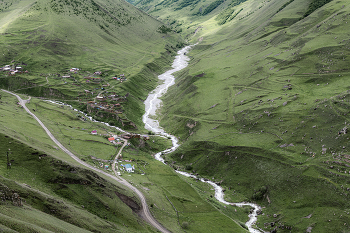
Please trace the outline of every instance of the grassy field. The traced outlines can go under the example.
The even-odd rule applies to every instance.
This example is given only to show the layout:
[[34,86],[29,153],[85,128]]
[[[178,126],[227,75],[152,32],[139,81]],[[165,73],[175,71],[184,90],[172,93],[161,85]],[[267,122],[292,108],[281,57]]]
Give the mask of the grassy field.
[[[24,232],[38,231],[43,232],[49,231],[68,232],[89,232],[94,231],[113,232],[117,231],[126,232],[153,231],[150,227],[140,221],[136,214],[117,197],[116,192],[132,196],[128,191],[123,188],[111,183],[92,172],[54,158],[17,140],[1,133],[0,138],[1,142],[0,150],[2,154],[0,164],[1,168],[0,181],[1,197],[3,201],[1,205],[1,224],[13,230]],[[14,205],[12,200],[15,193],[21,198],[23,206]],[[6,168],[6,150],[11,149],[9,156],[11,163],[11,169]]]
[[[171,146],[171,142],[165,138],[151,136],[149,141],[134,139],[130,140],[130,145],[123,150],[121,159],[133,162],[119,162],[118,166],[123,178],[127,179],[145,194],[152,213],[160,223],[172,231],[177,232],[208,232],[217,229],[224,232],[234,228],[236,232],[247,232],[240,224],[247,221],[249,209],[242,209],[229,206],[224,207],[213,198],[213,191],[210,187],[187,178],[182,178],[174,172],[172,167],[165,166],[153,158],[154,154]],[[116,190],[132,197],[132,194],[123,188],[107,183],[107,180],[95,175],[97,180],[90,180],[90,172],[69,163],[58,160],[61,156],[57,151],[55,157],[51,157],[48,152],[41,152],[41,148],[46,149],[44,144],[37,144],[36,148],[28,147],[32,142],[23,141],[22,137],[18,141],[6,135],[14,126],[7,124],[13,121],[10,117],[4,117],[2,123],[9,126],[2,136],[4,140],[2,151],[6,153],[6,144],[11,147],[10,159],[13,160],[11,169],[6,169],[6,157],[3,157],[2,168],[4,178],[21,183],[25,183],[34,189],[49,195],[54,199],[61,199],[75,206],[84,206],[83,213],[77,213],[77,219],[82,218],[81,214],[96,215],[102,219],[106,216],[108,221],[113,223],[112,227],[128,226],[131,232],[143,228],[142,232],[150,230],[144,223],[138,223],[134,221],[135,216],[131,217],[132,212],[129,207],[119,207],[121,201],[112,193]],[[119,148],[109,143],[106,135],[118,134],[118,132],[101,124],[83,120],[77,116],[77,112],[66,106],[56,105],[33,97],[28,106],[42,121],[62,144],[82,159],[97,167],[101,165],[110,165],[110,162],[100,162],[90,156],[100,159],[108,160],[118,152]],[[14,98],[3,93],[2,98],[2,112],[7,115],[11,115],[15,111]],[[48,229],[58,223],[57,215],[45,217],[50,219],[50,224],[44,225],[37,224],[33,226]],[[83,229],[91,230],[93,226],[108,227],[91,221],[91,226],[80,226],[78,220],[74,220],[71,227],[77,226]],[[136,169],[135,173],[129,174],[121,169],[120,164],[133,164]],[[28,199],[33,198],[33,195],[26,195],[24,200],[41,215],[48,213],[37,207],[32,205]],[[44,131],[37,129],[35,135],[45,138]],[[98,135],[91,135],[91,130],[97,130]],[[17,129],[24,135],[31,133]],[[24,225],[32,222],[29,217]],[[2,222],[8,227],[9,220]],[[23,113],[22,118],[28,118],[27,114]],[[97,200],[90,200],[91,195]],[[119,231],[124,231],[122,227]],[[218,225],[213,224],[215,221]],[[174,210],[174,206],[178,213]]]
[[[204,36],[204,40],[190,51],[191,61],[189,67],[177,73],[177,84],[164,99],[165,104],[161,115],[163,127],[170,133],[179,136],[183,143],[180,149],[167,157],[169,163],[173,162],[183,169],[188,165],[192,166],[196,173],[219,182],[227,189],[226,198],[233,201],[248,200],[258,203],[264,207],[264,215],[258,218],[258,226],[270,231],[277,227],[279,232],[289,232],[289,228],[297,232],[302,232],[311,227],[314,232],[349,232],[349,211],[348,198],[350,188],[348,180],[349,176],[349,137],[347,131],[349,124],[349,86],[346,81],[349,76],[349,71],[347,67],[350,46],[349,42],[348,25],[350,9],[344,1],[333,1],[316,10],[306,18],[302,19],[309,6],[309,1],[296,1],[271,1],[260,6],[257,1],[248,1],[237,7],[243,7],[244,17],[237,17],[226,23],[214,34],[199,34],[198,37]],[[261,192],[263,186],[267,187],[267,192]]]
[[[116,193],[129,196],[133,202],[138,203],[138,201],[131,192],[114,181],[109,180],[81,167],[73,160],[54,145],[35,120],[30,117],[23,109],[17,106],[15,97],[1,92],[1,119],[2,131],[0,135],[0,150],[2,154],[0,164],[1,178],[0,185],[2,202],[1,209],[2,219],[1,223],[5,228],[26,232],[38,231],[42,232],[54,229],[59,232],[114,231],[126,232],[153,231],[151,227],[141,221],[135,212],[119,198]],[[42,101],[41,102],[46,109],[41,106],[38,101],[32,100],[28,106],[41,117],[46,125],[45,117],[41,116],[40,112],[47,111],[48,106],[53,107]],[[61,117],[59,122],[63,123],[64,117],[75,117],[76,112],[53,105],[59,109]],[[14,193],[18,193],[23,202],[23,207],[14,206],[11,201]],[[79,127],[79,122],[84,126],[93,125],[86,122],[66,120],[65,123]],[[104,129],[101,124],[96,124],[94,128],[102,133]],[[11,169],[7,168],[7,154],[8,150]],[[103,141],[103,137],[96,135],[95,141]],[[76,127],[77,137],[81,137],[81,130]],[[90,140],[90,136],[85,134],[85,140]],[[55,111],[51,109],[53,117]],[[60,119],[58,116],[52,120]]]
[[209,232],[217,229],[223,232],[231,231],[238,232],[246,232],[239,224],[239,222],[246,222],[248,213],[243,209],[239,209],[229,206],[224,207],[216,202],[213,196],[213,192],[208,186],[189,179],[183,178],[175,173],[171,167],[165,166],[146,153],[142,151],[142,148],[137,149],[127,148],[123,154],[123,159],[134,159],[135,163],[136,172],[131,174],[124,173],[123,177],[139,188],[146,196],[151,207],[151,211],[157,219],[165,226],[175,232],[189,231],[190,232]]
[[[177,73],[177,83],[164,99],[164,106],[160,116],[166,131],[180,138],[182,146],[164,159],[171,165],[165,166],[153,158],[154,154],[170,146],[168,139],[152,137],[147,141],[133,139],[122,153],[122,158],[136,167],[136,173],[128,174],[122,170],[122,176],[139,188],[146,195],[151,211],[159,222],[173,232],[247,232],[242,226],[247,220],[249,209],[223,205],[214,200],[212,187],[189,178],[179,177],[172,169],[183,169],[219,183],[225,188],[225,198],[231,202],[250,201],[263,206],[263,214],[259,216],[257,225],[266,231],[291,232],[349,232],[350,160],[348,142],[350,96],[347,82],[350,44],[348,30],[350,9],[346,1],[285,0],[257,1],[186,1],[132,2],[167,24],[165,25],[123,2],[37,1],[27,1],[0,3],[0,21],[1,31],[0,60],[3,65],[20,65],[30,72],[12,76],[5,73],[0,77],[0,87],[22,93],[23,98],[27,95],[62,100],[85,112],[91,111],[95,118],[138,132],[144,132],[141,119],[144,109],[142,101],[157,84],[157,75],[168,68],[176,49],[184,44],[177,34],[181,32],[188,41],[202,41],[190,51],[191,62],[188,68]],[[138,202],[131,193],[107,179],[83,169],[54,145],[35,121],[18,105],[16,98],[1,92],[0,115],[0,151],[4,154],[11,148],[12,168],[7,170],[5,156],[0,163],[2,197],[7,200],[1,207],[0,228],[27,231],[48,231],[54,229],[64,232],[95,231],[146,232],[154,230],[139,219],[135,213],[117,197],[116,192],[129,196],[136,207]],[[33,97],[28,106],[64,145],[82,159],[96,166],[108,165],[96,159],[108,160],[115,157],[119,147],[109,143],[107,139],[113,129],[83,119],[81,115],[67,107],[52,104]],[[112,94],[117,95],[121,104],[116,115],[88,109],[88,102]],[[16,191],[24,201],[24,208],[15,206],[11,200]],[[126,74],[122,81],[111,79]],[[80,71],[70,72],[71,67],[79,67]],[[90,135],[91,130],[97,130],[99,135]],[[32,223],[35,217],[44,220]],[[107,104],[117,104],[108,99]]]

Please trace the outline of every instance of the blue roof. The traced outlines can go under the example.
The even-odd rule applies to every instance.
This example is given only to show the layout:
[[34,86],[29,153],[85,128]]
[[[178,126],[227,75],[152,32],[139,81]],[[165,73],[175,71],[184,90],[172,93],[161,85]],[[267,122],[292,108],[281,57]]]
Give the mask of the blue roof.
[[125,168],[131,168],[133,167],[129,164],[127,164],[126,163]]

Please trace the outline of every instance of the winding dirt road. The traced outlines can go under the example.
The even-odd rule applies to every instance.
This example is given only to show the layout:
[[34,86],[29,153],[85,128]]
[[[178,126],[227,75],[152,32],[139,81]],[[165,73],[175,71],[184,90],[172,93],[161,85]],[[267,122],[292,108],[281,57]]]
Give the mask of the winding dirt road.
[[119,157],[123,149],[127,144],[128,141],[126,139],[122,139],[124,142],[123,146],[121,148],[115,158],[112,164],[112,169],[115,175],[119,177],[117,173],[115,168],[116,164],[115,162]]
[[164,233],[170,233],[170,232],[154,219],[149,210],[145,197],[142,192],[141,192],[124,179],[123,178],[114,176],[96,168],[89,164],[88,164],[81,160],[71,152],[62,145],[53,135],[41,121],[38,117],[31,112],[25,105],[26,104],[28,100],[24,100],[20,98],[17,94],[1,89],[5,92],[13,95],[16,96],[19,101],[19,104],[36,120],[37,120],[40,125],[45,131],[50,138],[54,141],[56,145],[72,158],[79,163],[84,166],[94,171],[102,174],[109,177],[114,180],[124,185],[136,193],[140,200],[142,204],[142,210],[144,219],[160,231]]

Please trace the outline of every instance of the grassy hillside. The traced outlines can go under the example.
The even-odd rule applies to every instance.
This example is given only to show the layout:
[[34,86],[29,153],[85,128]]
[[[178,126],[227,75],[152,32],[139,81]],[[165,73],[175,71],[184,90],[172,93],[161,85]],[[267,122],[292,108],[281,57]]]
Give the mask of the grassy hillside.
[[135,74],[139,72],[145,64],[152,60],[164,49],[166,42],[161,33],[154,33],[162,24],[126,3],[119,1],[53,1],[43,0],[41,1],[18,1],[13,3],[1,12],[1,31],[4,35],[1,40],[1,51],[3,55],[0,59],[1,64],[18,63],[22,62],[26,64],[25,68],[31,72],[38,71],[46,74],[65,72],[70,68],[75,67],[92,72],[97,70],[110,69],[114,72]]
[[[152,228],[139,219],[138,212],[140,206],[139,202],[131,192],[113,181],[109,180],[83,168],[56,146],[48,137],[38,123],[16,104],[17,98],[2,91],[0,103],[0,122],[1,126],[0,143],[0,195],[2,201],[0,205],[1,221],[1,229],[12,229],[18,232],[31,232],[35,231],[43,232],[51,230],[62,232],[113,232],[118,231],[123,232],[128,231],[133,232],[148,231],[153,232]],[[63,107],[55,106],[59,111],[51,110],[51,117],[57,116],[64,125],[73,125],[80,140],[90,140],[91,144],[90,153],[94,150],[104,152],[111,146],[115,152],[114,146],[106,145],[95,148],[99,144],[97,138],[92,138],[82,129],[92,127],[100,133],[106,133],[111,131],[97,124],[80,120],[74,111],[67,113]],[[41,113],[42,106],[33,100],[29,107],[34,112]],[[17,205],[14,201],[15,193],[19,195],[23,206]],[[59,133],[48,124],[49,128],[55,135]],[[7,151],[9,154],[10,168],[7,167]],[[47,124],[45,117],[39,114],[40,118]],[[50,124],[57,124],[54,120]],[[84,139],[81,132],[85,132]],[[50,109],[44,108],[45,112]],[[102,153],[99,157],[104,158]],[[130,198],[119,198],[124,196]]]
[[191,62],[188,68],[178,73],[177,83],[164,99],[165,103],[162,113],[162,124],[166,130],[172,134],[180,136],[183,144],[178,151],[167,157],[168,161],[174,161],[179,169],[187,167],[201,175],[219,182],[227,189],[225,197],[229,200],[251,200],[264,206],[264,216],[259,217],[258,226],[266,230],[272,230],[276,228],[278,232],[290,232],[289,228],[296,232],[303,232],[310,228],[316,232],[349,232],[349,207],[348,199],[350,187],[349,180],[350,165],[348,128],[349,124],[349,86],[347,82],[350,45],[348,25],[350,21],[350,9],[346,1],[295,1],[247,1],[233,9],[244,9],[234,18],[219,27],[215,34],[202,32],[203,41],[190,52]]
[[[0,160],[0,196],[7,200],[0,205],[0,212],[3,216],[1,229],[7,228],[22,231],[35,229],[39,231],[50,230],[57,226],[58,231],[84,231],[107,232],[111,231],[132,232],[147,232],[153,230],[137,216],[139,203],[133,194],[118,185],[83,168],[57,148],[40,127],[23,109],[17,105],[15,97],[2,91],[0,106],[0,124],[6,127],[1,128],[0,140],[0,153],[3,155]],[[211,187],[195,180],[183,178],[177,175],[170,166],[166,166],[154,159],[152,155],[171,146],[171,142],[164,138],[153,136],[150,140],[132,139],[122,152],[121,158],[137,168],[135,173],[129,174],[119,168],[122,176],[143,192],[147,199],[151,212],[160,223],[173,232],[182,232],[183,228],[189,232],[208,232],[217,229],[224,232],[234,229],[235,232],[247,232],[242,226],[248,219],[249,208],[237,209],[232,206],[222,207],[213,197],[214,192]],[[42,121],[60,142],[81,159],[90,164],[101,169],[107,165],[109,166],[121,147],[108,142],[107,135],[121,133],[103,124],[83,120],[77,112],[66,106],[61,106],[33,97],[27,105]],[[12,199],[15,192],[20,195],[24,206],[14,206]],[[7,169],[7,160],[6,156],[8,149],[12,149],[9,157],[11,168]],[[35,222],[32,218],[37,218],[45,222]],[[97,130],[97,135],[90,134],[91,130]],[[103,171],[112,174],[111,168]],[[119,163],[126,164],[124,160]],[[214,220],[218,225],[213,225]]]
[[[150,91],[154,89],[157,84],[157,74],[168,68],[178,46],[182,46],[182,39],[175,33],[160,30],[163,24],[124,1],[53,1],[48,0],[32,1],[5,1],[0,6],[0,32],[2,36],[0,40],[0,67],[8,65],[13,69],[18,66],[22,67],[21,72],[10,75],[10,71],[2,71],[0,78],[0,87],[34,96],[64,100],[73,100],[72,104],[87,111],[86,102],[95,101],[98,95],[115,95],[129,98],[110,114],[106,111],[91,112],[91,114],[117,125],[134,129],[142,127],[141,117],[143,113],[142,102]],[[70,71],[71,67],[80,69]],[[122,98],[114,104],[122,102]],[[122,78],[117,80],[112,77]]]
[[[349,232],[350,158],[348,147],[349,107],[350,97],[347,83],[350,43],[348,29],[350,9],[346,1],[301,0],[239,1],[142,1],[133,3],[167,23],[166,26],[124,2],[106,1],[27,1],[5,1],[0,4],[1,50],[0,61],[13,67],[22,66],[28,73],[11,75],[5,71],[0,78],[0,87],[33,96],[63,100],[101,120],[133,130],[142,128],[143,101],[157,83],[156,75],[168,67],[176,49],[183,44],[176,34],[182,31],[185,38],[202,41],[190,52],[191,62],[188,68],[178,73],[177,83],[165,98],[161,124],[170,133],[179,136],[183,144],[178,150],[166,158],[173,168],[184,169],[217,182],[224,186],[227,201],[254,201],[263,207],[263,213],[259,218],[257,225],[266,231],[289,232]],[[36,123],[17,105],[14,97],[2,92],[0,150],[4,156],[11,146],[11,170],[6,167],[6,157],[2,157],[0,180],[2,202],[0,229],[26,231],[97,231],[146,232],[152,230],[137,218],[138,200],[131,198],[125,205],[125,196],[132,196],[126,190],[78,166],[52,143]],[[241,223],[246,221],[249,208],[224,207],[215,200],[211,188],[195,180],[179,177],[171,169],[154,160],[152,154],[169,146],[163,138],[148,141],[130,140],[131,145],[123,151],[123,158],[130,159],[137,169],[136,174],[124,177],[142,190],[150,204],[152,214],[166,227],[174,231],[217,232],[246,232]],[[111,129],[85,121],[73,111],[34,98],[29,105],[63,144],[89,163],[99,165],[91,156],[106,160],[114,157],[117,148],[104,141]],[[88,130],[98,129],[102,136],[89,135]],[[81,69],[69,71],[73,66]],[[22,207],[17,194],[22,198]]]
[[[130,195],[127,190],[110,183],[95,173],[56,159],[47,154],[30,147],[4,134],[0,134],[0,146],[1,156],[0,194],[2,201],[0,206],[1,218],[1,225],[18,232],[46,232],[50,231],[61,232],[126,232],[152,231],[147,225],[140,224],[137,215],[138,208],[132,209],[117,196],[123,194]],[[11,167],[7,169],[6,152],[11,149],[9,156]],[[129,199],[138,206],[136,199]],[[130,203],[126,203],[133,207]]]
[[181,32],[185,38],[190,39],[202,30],[207,30],[212,31],[217,29],[216,25],[212,25],[212,21],[218,14],[223,15],[224,18],[229,18],[233,12],[239,13],[232,9],[234,7],[246,1],[247,0],[234,0],[230,1],[216,0],[210,0],[206,1],[198,0],[172,0],[162,1],[158,0],[134,1],[130,0],[129,2],[160,20],[166,23],[169,28],[176,32]]

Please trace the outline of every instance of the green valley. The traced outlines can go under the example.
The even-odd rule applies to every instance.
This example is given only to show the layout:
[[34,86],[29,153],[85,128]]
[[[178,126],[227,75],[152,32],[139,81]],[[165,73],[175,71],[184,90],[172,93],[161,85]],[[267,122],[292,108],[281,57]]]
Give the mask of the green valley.
[[[5,0],[0,3],[0,143],[0,231],[13,232],[249,232],[246,223],[254,209],[230,204],[243,202],[256,203],[260,208],[254,228],[259,232],[350,232],[350,171],[349,128],[350,88],[348,84],[350,55],[350,4],[345,0],[131,0],[127,2],[118,0]],[[147,96],[162,82],[157,76],[170,69],[178,50],[188,44],[194,45],[185,55],[189,57],[189,66],[175,73],[175,84],[169,88],[154,116],[168,135],[158,134],[146,127],[143,117]],[[213,186],[200,181],[200,177],[223,187],[225,202],[219,202]],[[191,178],[179,175],[176,171],[184,171],[197,177]],[[165,160],[165,164],[155,160],[158,152]],[[6,90],[19,95],[23,100],[18,99]],[[179,139],[179,147],[175,146],[174,137]],[[170,147],[176,148],[175,152],[167,153]],[[28,114],[24,105],[36,116]],[[49,135],[37,119],[48,129]],[[62,145],[57,144],[50,134]]]
[[[177,151],[165,158],[170,162],[175,163],[177,169],[184,169],[190,166],[190,170],[219,183],[226,188],[226,199],[235,201],[244,200],[256,202],[265,207],[264,216],[258,217],[257,225],[264,230],[282,232],[315,232],[349,232],[349,197],[350,185],[348,120],[349,108],[349,88],[347,84],[350,47],[350,36],[348,28],[350,9],[346,1],[299,1],[248,1],[233,8],[235,12],[240,12],[231,20],[212,29],[215,16],[197,26],[203,29],[192,39],[201,38],[201,42],[190,52],[191,59],[189,67],[179,72],[176,84],[164,99],[165,103],[161,115],[163,127],[169,132],[180,137],[183,144]],[[217,16],[223,18],[224,11]]]

